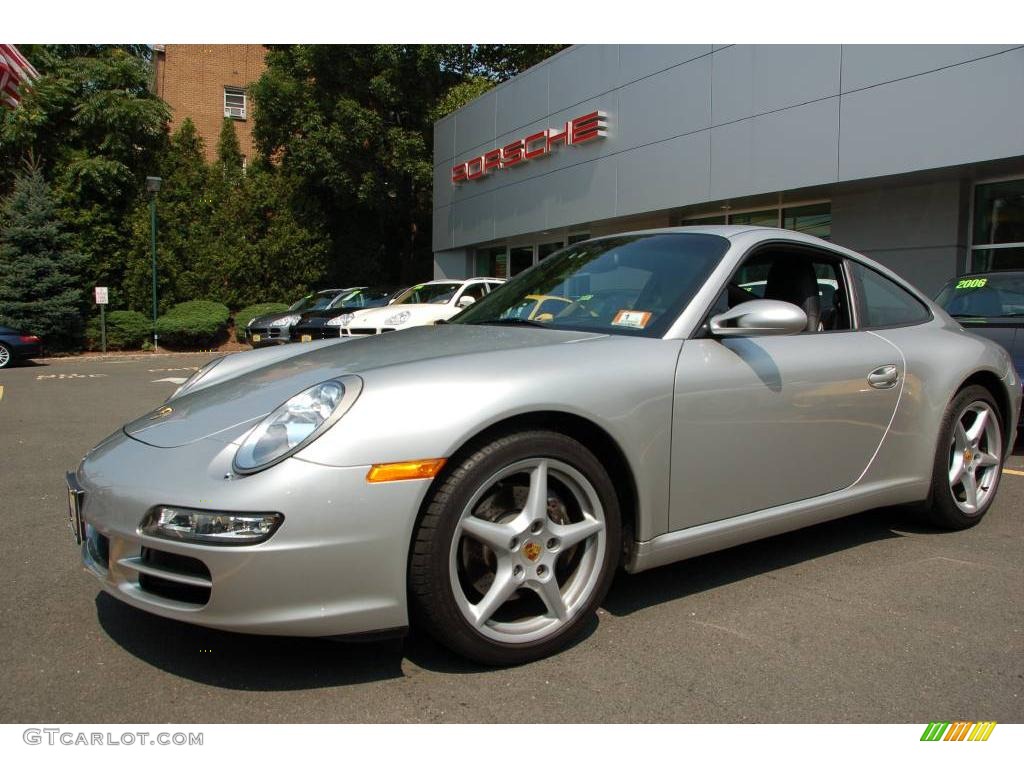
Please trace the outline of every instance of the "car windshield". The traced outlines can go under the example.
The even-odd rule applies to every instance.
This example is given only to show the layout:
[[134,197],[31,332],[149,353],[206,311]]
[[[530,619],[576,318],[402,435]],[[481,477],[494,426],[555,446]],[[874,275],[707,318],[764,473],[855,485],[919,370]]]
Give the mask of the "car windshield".
[[413,286],[395,300],[394,304],[445,304],[450,301],[462,283],[456,282],[450,283],[430,283]]
[[387,304],[395,289],[389,288],[380,288],[373,287],[353,290],[333,306],[348,309],[359,309],[383,306]]
[[288,311],[293,312],[305,312],[326,309],[343,291],[335,290],[315,293],[304,297],[292,305]]
[[566,330],[582,330],[630,335],[655,336],[664,334],[706,279],[729,245],[727,239],[714,235],[691,233],[664,233],[612,237],[576,244],[548,258],[517,276],[458,315],[451,323],[525,325]]
[[999,318],[1024,316],[1024,274],[1001,274],[995,273],[957,278],[949,282],[938,295],[936,301],[946,312],[955,317]]

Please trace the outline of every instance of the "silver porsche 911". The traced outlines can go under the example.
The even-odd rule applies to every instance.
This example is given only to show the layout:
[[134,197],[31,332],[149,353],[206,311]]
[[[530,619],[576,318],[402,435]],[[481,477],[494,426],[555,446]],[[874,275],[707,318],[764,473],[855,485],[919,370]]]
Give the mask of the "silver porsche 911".
[[862,255],[811,237],[783,230],[732,226],[667,229],[609,236],[573,245],[519,275],[445,324],[398,333],[247,352],[216,360],[195,374],[162,407],[128,424],[91,450],[68,480],[71,519],[86,567],[110,595],[148,612],[201,625],[249,633],[325,636],[400,631],[415,623],[457,652],[489,664],[517,664],[563,648],[586,626],[619,567],[635,572],[879,506],[916,502],[935,525],[959,530],[977,524],[992,504],[1020,410],[1021,384],[1004,349],[964,330],[917,290]]

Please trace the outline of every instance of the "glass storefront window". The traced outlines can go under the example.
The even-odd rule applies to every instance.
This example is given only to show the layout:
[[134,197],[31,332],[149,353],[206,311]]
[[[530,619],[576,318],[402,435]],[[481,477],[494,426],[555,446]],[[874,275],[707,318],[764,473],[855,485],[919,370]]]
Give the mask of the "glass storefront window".
[[533,265],[533,246],[510,247],[510,256],[509,260],[510,266],[510,272],[508,276],[513,276],[523,271]]
[[1024,178],[1007,181],[979,184],[975,187],[972,235],[972,256],[970,270],[976,272],[1024,269]]
[[560,240],[559,242],[543,243],[538,246],[538,261],[541,261],[550,255],[563,248],[564,246]]
[[571,245],[578,242],[584,241],[590,239],[591,235],[588,233],[574,233],[568,235],[567,243]]
[[777,227],[779,223],[779,214],[778,209],[769,209],[767,210],[746,212],[729,215],[729,224],[737,224],[758,226]]
[[984,245],[1018,243],[1024,244],[1024,179],[1010,181],[977,185],[975,189],[973,239],[973,245]]
[[971,267],[972,272],[984,272],[1010,270],[1024,270],[1024,244],[1020,247],[1000,248],[977,248],[973,250],[973,257]]
[[724,215],[701,217],[702,218],[686,219],[681,221],[679,226],[698,226],[721,225],[726,224],[726,216]]
[[832,219],[830,203],[821,203],[816,204],[783,209],[783,227],[788,229],[818,237],[826,240],[830,240]]
[[507,250],[505,246],[478,250],[476,254],[476,276],[481,277],[488,277],[507,278]]

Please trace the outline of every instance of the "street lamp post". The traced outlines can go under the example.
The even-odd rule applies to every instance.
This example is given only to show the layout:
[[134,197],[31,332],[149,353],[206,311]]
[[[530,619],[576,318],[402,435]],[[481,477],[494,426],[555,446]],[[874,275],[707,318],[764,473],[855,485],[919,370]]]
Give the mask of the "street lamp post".
[[156,328],[157,318],[157,224],[156,199],[163,180],[159,177],[149,176],[146,179],[145,187],[150,196],[151,242],[152,276],[152,307],[153,329],[153,339],[154,353],[158,348],[158,337]]

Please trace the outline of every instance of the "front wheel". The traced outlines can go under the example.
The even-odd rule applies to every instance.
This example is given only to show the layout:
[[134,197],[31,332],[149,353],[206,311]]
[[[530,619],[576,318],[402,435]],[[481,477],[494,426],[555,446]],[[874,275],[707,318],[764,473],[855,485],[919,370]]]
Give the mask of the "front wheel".
[[979,386],[970,386],[960,391],[950,404],[944,418],[934,466],[932,488],[927,513],[930,522],[940,527],[957,530],[975,526],[993,504],[1001,475],[1004,458],[1004,446],[999,409],[989,390]]
[[584,628],[610,586],[620,549],[620,515],[616,493],[605,469],[589,450],[564,434],[532,430],[503,437],[480,448],[455,468],[433,495],[416,532],[410,566],[410,592],[416,617],[439,642],[478,662],[501,665],[516,664],[544,657],[568,645]]

